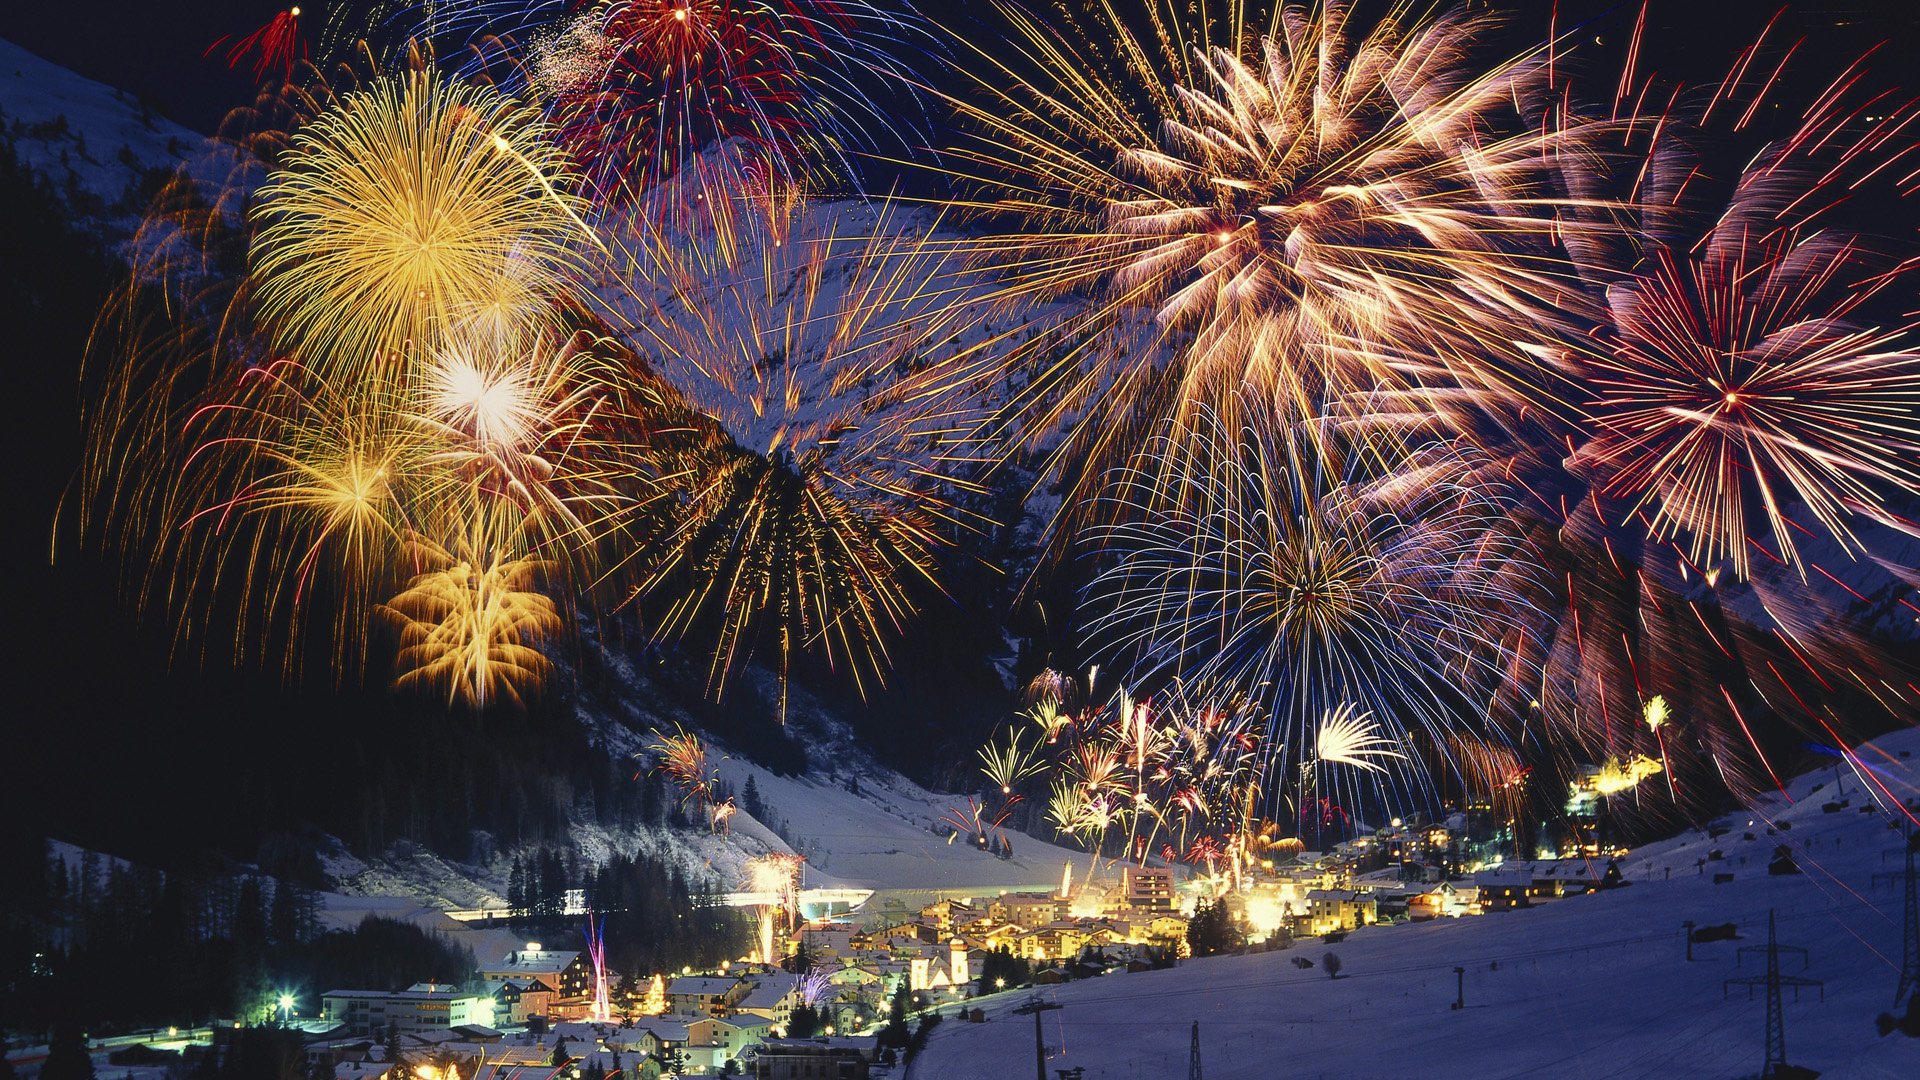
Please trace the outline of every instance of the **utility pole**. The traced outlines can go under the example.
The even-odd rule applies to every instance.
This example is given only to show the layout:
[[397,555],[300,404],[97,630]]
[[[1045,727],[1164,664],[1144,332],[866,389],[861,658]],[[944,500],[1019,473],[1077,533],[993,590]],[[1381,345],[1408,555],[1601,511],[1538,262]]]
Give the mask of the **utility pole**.
[[1199,1025],[1196,1019],[1192,1027],[1189,1073],[1188,1080],[1203,1080],[1199,1035]]
[[1036,1080],[1046,1080],[1045,1055],[1041,1020],[1043,1012],[1062,1009],[1063,1005],[1041,1001],[1037,997],[1025,1005],[1012,1011],[1017,1015],[1033,1014],[1035,1023],[1035,1042]]
[[1916,838],[1909,828],[1906,832],[1905,857],[1905,877],[1903,932],[1903,964],[1894,1004],[1896,1011],[1907,1003],[1920,988],[1920,899],[1916,892],[1915,848]]
[[1796,999],[1802,987],[1819,987],[1824,1001],[1824,985],[1821,981],[1781,974],[1779,957],[1782,952],[1799,952],[1805,964],[1807,956],[1806,950],[1778,944],[1774,913],[1770,910],[1768,941],[1766,947],[1750,946],[1739,951],[1765,952],[1766,958],[1766,974],[1724,980],[1723,997],[1734,983],[1747,986],[1750,999],[1755,987],[1764,986],[1767,997],[1766,1008],[1765,1058],[1761,1074],[1762,1080],[1771,1080],[1782,1075],[1787,1069],[1785,1052],[1784,1015],[1781,993],[1782,986],[1793,986]]

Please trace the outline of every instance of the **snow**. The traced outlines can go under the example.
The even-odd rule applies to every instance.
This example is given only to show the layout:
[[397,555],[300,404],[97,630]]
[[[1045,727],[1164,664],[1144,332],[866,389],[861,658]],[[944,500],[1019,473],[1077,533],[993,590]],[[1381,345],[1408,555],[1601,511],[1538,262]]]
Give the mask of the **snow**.
[[[204,144],[202,135],[152,114],[128,93],[82,77],[0,38],[0,120],[23,165],[47,177],[79,217],[92,217],[111,232],[130,232],[140,209],[123,201],[147,169],[173,170],[187,154]],[[77,190],[87,196],[77,202],[99,202],[95,207],[77,205],[72,193]]]
[[[1762,1064],[1764,997],[1736,986],[1723,998],[1724,979],[1764,973],[1763,957],[1750,954],[1736,965],[1738,947],[1765,944],[1768,911],[1777,912],[1780,942],[1809,950],[1804,973],[1795,954],[1782,954],[1782,973],[1825,981],[1825,1001],[1814,988],[1784,996],[1787,1060],[1834,1077],[1920,1077],[1920,1040],[1878,1035],[1872,1021],[1893,1004],[1901,945],[1899,882],[1874,876],[1899,869],[1899,841],[1856,768],[1842,770],[1849,806],[1825,811],[1836,798],[1836,771],[1825,769],[1790,783],[1792,804],[1778,796],[1726,821],[1733,831],[1716,839],[1698,831],[1644,848],[1622,863],[1631,887],[1482,917],[1363,929],[1332,947],[1310,938],[1280,952],[1189,961],[1174,970],[1113,976],[1041,989],[1040,997],[1065,1007],[1042,1015],[1049,1070],[1084,1066],[1086,1079],[1184,1076],[1192,1024],[1198,1020],[1205,1073],[1210,1079],[1441,1076],[1683,1077],[1753,1075]],[[986,1024],[948,1022],[938,1027],[910,1075],[921,1080],[1000,1080],[1032,1070],[1032,1018],[1010,1013],[1034,995],[1024,991],[985,998]],[[1888,791],[1910,803],[1920,794],[1920,754],[1920,731],[1907,729],[1861,749],[1861,759]],[[1739,924],[1739,940],[1694,945],[1695,962],[1684,962],[1681,922]],[[1777,844],[1789,845],[1804,874],[1770,877],[1766,864]],[[1341,977],[1330,981],[1318,963],[1329,950],[1342,959]],[[1453,1010],[1457,966],[1465,967],[1465,1010]],[[1714,872],[1735,874],[1732,883],[1714,885]],[[1296,968],[1296,956],[1316,961],[1313,969]],[[1725,858],[1696,866],[1716,848]]]

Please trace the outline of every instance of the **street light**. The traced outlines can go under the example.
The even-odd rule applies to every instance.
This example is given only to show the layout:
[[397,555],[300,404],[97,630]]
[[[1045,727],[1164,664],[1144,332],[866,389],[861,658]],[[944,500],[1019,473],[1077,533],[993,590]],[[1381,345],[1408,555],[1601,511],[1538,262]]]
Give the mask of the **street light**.
[[281,1011],[283,1025],[289,1022],[290,1012],[295,1003],[295,999],[292,994],[284,992],[278,996],[278,1005]]

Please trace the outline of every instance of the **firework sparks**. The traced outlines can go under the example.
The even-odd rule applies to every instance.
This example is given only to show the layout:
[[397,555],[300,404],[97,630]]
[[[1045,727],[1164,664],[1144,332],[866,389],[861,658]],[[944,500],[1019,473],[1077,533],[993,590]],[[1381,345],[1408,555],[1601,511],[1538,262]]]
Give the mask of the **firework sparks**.
[[1014,28],[1017,66],[976,45],[979,100],[954,102],[978,137],[956,152],[983,214],[1020,221],[1019,230],[990,234],[967,245],[981,263],[999,269],[1001,303],[1028,308],[1069,294],[1094,298],[1044,343],[1058,359],[1013,355],[1010,364],[1045,366],[1002,419],[1007,433],[1036,439],[1057,419],[1074,426],[1053,464],[1090,483],[1164,416],[1185,417],[1198,403],[1226,409],[1240,386],[1251,381],[1315,414],[1334,398],[1395,382],[1364,341],[1429,343],[1476,341],[1518,312],[1555,303],[1569,290],[1520,252],[1560,228],[1542,187],[1556,154],[1590,135],[1572,122],[1542,130],[1513,111],[1545,85],[1544,51],[1478,69],[1470,62],[1489,17],[1453,10],[1427,16],[1403,4],[1369,24],[1335,2],[1312,9],[1279,4],[1263,27],[1235,2],[1209,18],[1150,3],[1138,15],[1107,4],[1067,35],[1008,4],[995,5]]
[[551,665],[538,646],[557,631],[560,621],[553,602],[533,588],[541,567],[537,560],[483,554],[470,545],[451,551],[418,536],[411,542],[422,560],[436,567],[414,577],[408,588],[385,605],[399,623],[401,643],[396,686],[443,689],[449,703],[463,702],[479,709],[501,698],[521,705],[529,692],[542,684]]
[[676,725],[674,734],[668,736],[656,730],[647,750],[655,759],[654,767],[668,777],[682,791],[682,804],[692,802],[697,806],[704,806],[712,801],[713,785],[717,778],[711,771],[706,747],[696,735]]
[[369,90],[350,92],[297,133],[288,159],[261,189],[253,251],[259,303],[280,341],[328,377],[363,377],[373,357],[408,350],[424,351],[463,314],[492,304],[504,275],[532,282],[567,281],[578,270],[576,212],[552,177],[569,173],[537,115],[487,89],[449,80],[429,70],[380,77]]
[[1323,717],[1316,739],[1315,759],[1322,764],[1341,764],[1375,772],[1386,771],[1377,759],[1392,759],[1405,760],[1406,756],[1394,749],[1394,741],[1379,735],[1380,725],[1371,719],[1371,713],[1358,712],[1352,704],[1343,704]]
[[267,24],[242,37],[223,36],[208,47],[204,55],[210,57],[223,46],[227,47],[225,61],[230,68],[237,68],[251,56],[252,75],[256,82],[265,82],[269,73],[276,73],[282,81],[291,80],[295,67],[308,56],[306,46],[300,35],[301,8],[293,6],[276,14]]
[[[1408,724],[1438,736],[1476,724],[1524,634],[1523,601],[1509,577],[1518,540],[1505,528],[1505,506],[1478,483],[1473,463],[1447,448],[1431,448],[1382,473],[1360,447],[1346,452],[1300,427],[1274,423],[1233,431],[1214,424],[1202,438],[1156,442],[1142,471],[1126,478],[1134,519],[1094,532],[1118,556],[1089,590],[1100,612],[1089,626],[1090,639],[1131,660],[1137,680],[1182,680],[1191,695],[1258,703],[1265,715],[1267,750],[1304,765],[1321,717],[1359,708],[1378,718],[1384,738],[1404,744]],[[1269,775],[1291,775],[1290,768],[1270,768]]]
[[676,287],[642,324],[663,379],[717,432],[690,441],[685,464],[669,471],[680,480],[665,540],[632,556],[641,599],[666,597],[656,633],[679,640],[698,633],[712,642],[710,684],[719,693],[736,664],[762,649],[776,661],[783,688],[791,654],[812,653],[850,672],[862,688],[887,669],[886,643],[915,612],[914,590],[934,587],[936,552],[977,519],[947,498],[954,485],[936,472],[942,441],[956,424],[941,389],[953,347],[944,313],[927,285],[928,253],[922,243],[897,244],[883,234],[892,217],[882,213],[875,237],[851,240],[833,232],[760,247],[756,274],[709,277],[693,265],[666,266]]
[[[536,56],[537,85],[550,90],[561,139],[585,168],[602,204],[632,207],[676,233],[714,228],[728,243],[734,238],[740,203],[762,199],[775,187],[805,186],[809,178],[854,175],[850,151],[873,146],[876,135],[894,141],[915,97],[897,51],[923,48],[926,31],[911,7],[846,0],[598,0],[584,5]],[[866,89],[877,81],[896,89],[886,109]]]

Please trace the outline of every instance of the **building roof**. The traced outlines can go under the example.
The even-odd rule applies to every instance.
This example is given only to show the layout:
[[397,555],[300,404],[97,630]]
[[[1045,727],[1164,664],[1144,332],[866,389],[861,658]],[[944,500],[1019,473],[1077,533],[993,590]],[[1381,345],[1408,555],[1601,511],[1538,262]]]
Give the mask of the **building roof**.
[[785,973],[763,976],[756,979],[746,995],[736,1005],[739,1010],[773,1009],[785,998],[796,990],[800,981],[798,976]]
[[1475,873],[1473,879],[1475,886],[1501,888],[1527,887],[1532,884],[1533,876],[1530,870],[1526,869],[1503,868],[1494,870],[1484,870]]
[[493,963],[483,966],[483,971],[488,974],[504,972],[541,974],[562,972],[571,966],[581,955],[580,951],[518,949],[510,951]]
[[323,1000],[331,998],[373,1000],[423,1000],[485,997],[488,993],[483,991],[467,991],[448,984],[416,984],[407,990],[394,992],[367,990],[334,990],[325,992],[322,996]]
[[741,979],[735,977],[682,975],[675,977],[668,982],[665,992],[670,996],[722,996],[741,983]]

